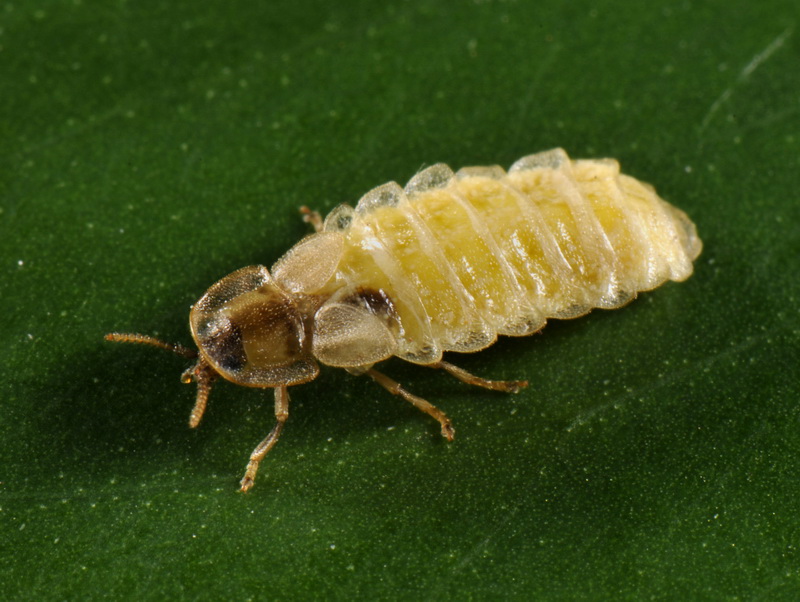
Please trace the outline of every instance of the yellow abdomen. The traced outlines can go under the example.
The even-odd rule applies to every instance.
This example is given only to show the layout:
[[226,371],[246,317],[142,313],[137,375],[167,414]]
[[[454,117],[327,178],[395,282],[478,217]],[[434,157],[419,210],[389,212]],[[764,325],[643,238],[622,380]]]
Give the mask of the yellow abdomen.
[[398,357],[424,364],[438,361],[443,351],[476,351],[490,345],[499,334],[523,336],[539,330],[548,318],[571,318],[584,314],[594,307],[611,308],[621,306],[641,291],[652,289],[669,279],[682,281],[692,273],[692,263],[702,248],[694,226],[684,213],[659,198],[651,187],[620,173],[618,163],[608,160],[570,160],[562,149],[558,149],[520,159],[507,173],[498,167],[464,169],[455,174],[439,163],[417,175],[403,190],[392,182],[367,194],[341,227],[336,227],[336,215],[326,221],[326,227],[341,230],[345,237],[344,249],[334,281],[348,290],[379,295],[391,305],[391,318],[398,340]]

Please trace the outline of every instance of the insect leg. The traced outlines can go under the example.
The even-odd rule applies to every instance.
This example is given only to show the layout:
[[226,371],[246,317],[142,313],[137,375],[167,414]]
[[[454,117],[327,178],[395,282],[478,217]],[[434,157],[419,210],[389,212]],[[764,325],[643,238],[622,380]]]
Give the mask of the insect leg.
[[182,382],[187,384],[194,380],[198,386],[195,404],[190,414],[189,425],[192,428],[196,428],[199,424],[205,411],[212,386],[218,375],[215,370],[201,358],[196,365],[185,371],[181,377]]
[[246,492],[253,486],[255,477],[260,463],[267,454],[277,442],[281,432],[289,414],[288,410],[289,398],[287,387],[275,387],[275,414],[277,421],[274,427],[263,441],[255,448],[250,457],[245,474],[240,483],[240,492]]
[[506,392],[517,393],[520,389],[528,386],[528,381],[497,381],[485,379],[474,375],[466,371],[447,362],[441,361],[428,366],[430,367],[444,370],[461,381],[471,385],[482,387],[487,389]]
[[320,213],[316,211],[312,210],[306,206],[301,206],[299,210],[301,212],[303,221],[312,225],[316,233],[322,232],[323,228],[323,219]]
[[452,441],[454,437],[454,429],[449,418],[439,409],[429,402],[406,391],[400,384],[381,373],[373,369],[365,371],[372,379],[393,394],[401,397],[412,404],[418,409],[428,414],[437,420],[441,425],[441,433],[448,441]]

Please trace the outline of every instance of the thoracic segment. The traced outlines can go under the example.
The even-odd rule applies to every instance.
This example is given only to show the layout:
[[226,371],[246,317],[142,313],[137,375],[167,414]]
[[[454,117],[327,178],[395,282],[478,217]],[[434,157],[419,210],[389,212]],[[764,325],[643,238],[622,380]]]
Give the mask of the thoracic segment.
[[[548,318],[571,318],[584,314],[594,307],[614,308],[669,279],[680,281],[692,274],[692,263],[702,248],[694,227],[685,214],[659,198],[651,187],[620,173],[617,162],[608,160],[571,161],[560,148],[520,160],[507,174],[498,168],[465,169],[448,181],[430,177],[433,187],[423,191],[416,185],[409,196],[394,194],[386,205],[371,199],[369,208],[358,207],[344,233],[344,249],[334,281],[347,288],[382,291],[394,304],[399,357],[424,365],[440,360],[443,351],[476,351],[490,345],[498,334],[525,335],[540,329]],[[441,172],[446,166],[433,166]]]

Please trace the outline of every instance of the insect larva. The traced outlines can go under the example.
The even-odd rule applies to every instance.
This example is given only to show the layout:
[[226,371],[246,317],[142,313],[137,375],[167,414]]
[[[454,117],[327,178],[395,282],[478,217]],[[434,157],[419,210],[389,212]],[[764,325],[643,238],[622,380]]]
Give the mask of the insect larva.
[[143,335],[111,333],[107,340],[151,344],[198,360],[182,377],[184,382],[196,381],[198,390],[189,426],[199,425],[214,381],[220,376],[239,385],[274,389],[277,424],[252,454],[240,487],[245,492],[252,486],[260,462],[276,442],[288,416],[288,388],[317,378],[320,363],[365,375],[439,421],[443,436],[452,441],[455,432],[446,414],[425,400],[411,394],[372,366],[392,356],[444,371],[469,384],[512,393],[527,385],[525,381],[488,381],[441,360],[444,351],[475,352],[490,346],[499,335],[524,336],[540,330],[548,318],[575,318],[595,308],[617,308],[669,279],[680,282],[690,276],[702,245],[692,221],[681,211],[659,198],[652,187],[620,173],[616,160],[570,160],[564,150],[556,149],[519,159],[507,173],[499,167],[465,168],[454,174],[444,163],[420,171],[403,189],[393,181],[366,193],[354,208],[342,204],[322,220],[318,213],[302,209],[317,232],[296,243],[272,268],[249,266],[234,272],[213,285],[191,309],[190,328],[199,352]]

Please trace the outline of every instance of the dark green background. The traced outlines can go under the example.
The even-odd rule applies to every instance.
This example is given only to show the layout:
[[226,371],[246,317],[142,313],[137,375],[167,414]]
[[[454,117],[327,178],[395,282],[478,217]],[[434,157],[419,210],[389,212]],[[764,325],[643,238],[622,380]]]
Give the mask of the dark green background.
[[[34,0],[0,4],[0,248],[2,373],[0,377],[0,581],[6,598],[476,598],[796,599],[800,594],[800,375],[800,284],[800,50],[797,1],[438,1],[110,2]],[[442,374],[390,361],[384,370],[449,413],[459,431],[453,444],[442,443],[435,423],[366,380],[333,369],[294,391],[291,420],[250,495],[236,493],[248,454],[273,423],[271,394],[221,384],[199,431],[186,427],[194,391],[178,382],[185,361],[156,350],[103,343],[108,330],[138,331],[189,344],[188,308],[214,280],[243,265],[272,262],[307,231],[296,210],[304,202],[324,211],[390,179],[403,182],[426,164],[510,164],[522,155],[562,145],[574,157],[612,156],[693,217],[706,246],[691,280],[646,294],[625,309],[549,325],[540,336],[502,341],[486,352],[457,359],[461,366],[488,377],[529,378],[532,386],[517,397],[471,389]]]

